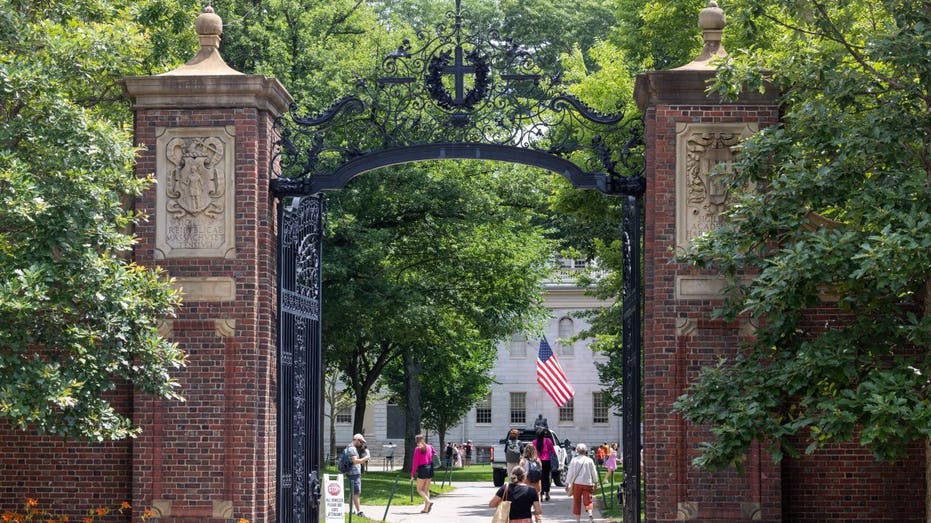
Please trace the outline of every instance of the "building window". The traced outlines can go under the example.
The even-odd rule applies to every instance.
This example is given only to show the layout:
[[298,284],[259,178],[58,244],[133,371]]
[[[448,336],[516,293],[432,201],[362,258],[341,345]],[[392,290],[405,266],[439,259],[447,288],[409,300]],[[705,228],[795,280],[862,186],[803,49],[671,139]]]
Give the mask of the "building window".
[[353,405],[345,405],[338,409],[335,415],[335,422],[338,424],[352,424],[352,413]]
[[510,424],[522,425],[526,424],[527,417],[526,412],[526,392],[510,392]]
[[527,354],[527,341],[525,336],[520,333],[512,335],[512,336],[509,342],[509,353],[511,358],[526,358]]
[[593,392],[593,424],[608,424],[608,419],[609,411],[606,394],[603,392]]
[[491,393],[476,405],[476,424],[489,424],[492,422],[491,397]]
[[574,422],[574,398],[569,400],[566,404],[559,408],[559,422],[565,422],[570,423]]
[[405,434],[406,416],[404,410],[393,398],[387,405],[387,426],[386,435],[388,439],[405,439]]
[[558,323],[558,330],[559,346],[561,350],[561,355],[566,355],[570,356],[574,354],[574,344],[570,341],[567,340],[574,335],[574,327],[573,320],[567,317],[562,317]]

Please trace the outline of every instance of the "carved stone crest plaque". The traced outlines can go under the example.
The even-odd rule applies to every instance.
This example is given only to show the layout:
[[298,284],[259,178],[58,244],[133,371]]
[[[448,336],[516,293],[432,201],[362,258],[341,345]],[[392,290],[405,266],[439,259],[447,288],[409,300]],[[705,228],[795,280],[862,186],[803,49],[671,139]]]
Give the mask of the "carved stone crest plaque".
[[233,258],[235,254],[234,221],[235,211],[235,175],[234,170],[235,132],[232,126],[213,128],[175,128],[158,130],[156,144],[157,203],[156,218],[156,258],[193,257],[212,257]]
[[701,124],[677,123],[676,220],[676,244],[678,249],[686,249],[692,239],[716,227],[720,222],[722,211],[728,206],[730,189],[720,181],[720,174],[729,171],[735,156],[733,148],[746,138],[756,132],[758,127],[756,123],[731,123]]

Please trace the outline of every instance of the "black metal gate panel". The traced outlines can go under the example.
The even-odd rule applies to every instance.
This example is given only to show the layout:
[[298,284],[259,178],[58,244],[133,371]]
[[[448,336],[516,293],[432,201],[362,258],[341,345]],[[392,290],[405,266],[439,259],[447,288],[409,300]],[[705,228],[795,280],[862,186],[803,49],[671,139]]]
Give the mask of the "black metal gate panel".
[[[414,43],[405,39],[369,76],[357,82],[354,90],[317,114],[296,106],[275,121],[279,136],[274,157],[271,190],[281,202],[279,256],[279,522],[319,521],[317,472],[321,463],[323,413],[320,286],[322,191],[339,190],[358,175],[387,166],[430,160],[466,159],[503,161],[535,166],[561,174],[576,188],[597,190],[609,195],[624,197],[623,382],[625,463],[639,463],[641,394],[642,292],[640,283],[641,207],[646,186],[640,117],[600,113],[570,94],[560,75],[543,71],[527,48],[495,31],[481,32],[465,20],[460,0],[455,0],[455,9],[435,31],[420,33]],[[625,523],[640,522],[640,469],[629,473],[625,486],[629,506],[625,508]]]
[[322,426],[323,414],[322,395],[317,393],[323,373],[321,339],[321,249],[324,199],[321,194],[281,199],[278,214],[279,231],[278,248],[278,356],[277,369],[278,383],[277,464],[277,507],[278,521],[282,523],[306,523],[319,521],[319,472],[322,461]]

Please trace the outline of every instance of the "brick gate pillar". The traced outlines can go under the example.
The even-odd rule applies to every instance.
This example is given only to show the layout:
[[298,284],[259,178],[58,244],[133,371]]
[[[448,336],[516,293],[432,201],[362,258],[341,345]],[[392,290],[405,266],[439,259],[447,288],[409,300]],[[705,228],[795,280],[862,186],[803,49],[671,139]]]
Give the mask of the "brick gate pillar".
[[780,470],[757,444],[751,449],[743,475],[734,470],[711,473],[696,470],[690,463],[697,454],[697,443],[708,437],[707,431],[684,421],[671,407],[704,365],[714,364],[720,356],[735,354],[739,341],[753,334],[753,326],[745,322],[731,324],[711,319],[711,312],[721,304],[721,278],[672,261],[675,252],[682,252],[691,239],[714,226],[728,200],[728,190],[709,176],[715,166],[732,161],[734,144],[759,129],[777,122],[778,110],[775,92],[747,93],[738,100],[726,103],[706,94],[708,82],[714,75],[713,58],[726,56],[720,41],[726,18],[713,0],[698,18],[704,33],[704,48],[697,60],[677,69],[644,73],[637,78],[635,97],[645,119],[647,193],[645,197],[644,424],[644,463],[646,514],[647,521],[781,521]]
[[195,23],[202,48],[185,66],[158,76],[125,78],[124,87],[135,109],[135,143],[141,147],[136,168],[140,176],[155,176],[158,182],[136,201],[136,208],[150,217],[137,228],[136,260],[146,266],[161,265],[183,292],[183,303],[176,317],[164,321],[163,334],[186,350],[187,367],[176,372],[186,402],[166,402],[139,395],[134,399],[134,421],[144,432],[133,444],[133,504],[137,511],[149,506],[161,522],[206,522],[245,518],[258,523],[274,520],[275,495],[275,204],[269,193],[269,175],[274,137],[273,120],[286,110],[292,98],[277,80],[257,75],[246,75],[229,68],[217,52],[223,23],[209,6]]

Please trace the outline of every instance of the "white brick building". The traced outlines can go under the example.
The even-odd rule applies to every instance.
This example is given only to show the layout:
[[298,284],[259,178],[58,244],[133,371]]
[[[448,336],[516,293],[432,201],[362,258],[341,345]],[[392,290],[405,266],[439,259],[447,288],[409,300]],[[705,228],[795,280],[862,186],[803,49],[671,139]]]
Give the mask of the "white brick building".
[[[559,438],[589,444],[621,441],[621,418],[609,410],[603,402],[595,361],[605,361],[603,355],[593,353],[585,340],[566,345],[560,341],[589,326],[584,319],[575,317],[575,313],[602,305],[566,279],[563,283],[551,283],[546,286],[545,304],[552,311],[545,334],[575,390],[575,397],[571,403],[560,409],[536,381],[536,367],[539,339],[523,339],[518,337],[500,345],[494,373],[496,381],[488,399],[470,411],[462,423],[449,430],[445,441],[462,442],[471,440],[476,447],[492,447],[504,436],[510,427],[532,427],[538,414],[542,414]],[[381,457],[384,444],[395,444],[395,463],[399,465],[403,449],[403,415],[401,409],[384,401],[375,401],[367,407],[364,425],[366,437],[374,457]],[[342,412],[336,427],[338,449],[344,447],[352,438],[351,408]],[[373,463],[378,470],[383,461],[377,458]],[[439,438],[431,434],[431,442],[438,444]],[[324,447],[329,450],[329,440]],[[326,425],[325,434],[330,433]]]

